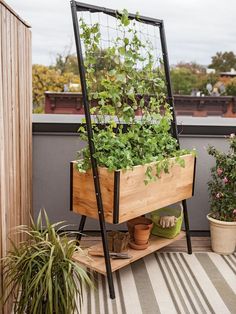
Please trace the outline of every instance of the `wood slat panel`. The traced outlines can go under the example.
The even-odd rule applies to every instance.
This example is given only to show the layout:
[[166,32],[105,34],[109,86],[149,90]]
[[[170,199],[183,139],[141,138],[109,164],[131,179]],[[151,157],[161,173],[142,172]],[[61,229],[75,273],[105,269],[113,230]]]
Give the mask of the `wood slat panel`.
[[[194,178],[194,164],[195,158],[192,154],[188,154],[181,157],[185,162],[185,167],[181,167],[179,164],[175,163],[175,158],[171,158],[170,163],[174,165],[170,169],[169,173],[162,172],[157,180],[145,186],[146,173],[147,167],[151,167],[154,176],[156,172],[156,163],[152,163],[139,166],[135,166],[132,170],[120,171],[119,198],[119,209],[118,224],[137,217],[155,210],[180,201],[192,197],[193,184]],[[76,170],[76,165],[74,162],[73,175],[73,187],[72,185],[73,202],[72,206],[74,212],[94,218],[98,218],[97,207],[93,181],[93,177],[91,169],[85,173],[81,173]],[[113,200],[115,187],[114,186],[114,172],[109,172],[107,168],[99,167],[99,177],[100,181],[104,212],[106,222],[113,223]]]
[[[15,234],[14,227],[23,224],[28,224],[31,211],[32,197],[32,190],[31,186],[32,182],[32,127],[31,123],[32,103],[32,85],[31,42],[31,32],[28,27],[4,2],[0,1],[0,49],[1,53],[0,58],[0,221],[1,225],[0,232],[0,258],[5,256],[10,247],[9,237],[17,243],[22,240],[20,234]],[[0,313],[11,313],[11,299],[4,309],[0,307]],[[2,296],[3,282],[3,278],[0,278],[0,292]],[[0,268],[0,276],[3,274]]]
[[[1,226],[0,237],[0,257],[2,257],[5,250],[3,242],[3,234],[5,234],[5,228],[2,209],[3,205],[5,207],[4,189],[3,185],[4,179],[3,167],[4,161],[3,154],[4,136],[3,127],[2,129],[3,123],[3,99],[2,84],[0,83],[0,130],[1,128],[0,137],[0,222]],[[3,15],[1,7],[0,8],[0,51],[2,51],[2,15]],[[0,82],[2,82],[3,80],[3,74],[1,70],[2,68],[2,58],[0,55]],[[0,295],[2,295],[3,289],[3,284],[1,276],[0,277]],[[0,266],[0,273],[2,273],[1,264]],[[1,305],[0,308],[0,313],[2,312],[1,309]]]
[[[124,222],[135,217],[148,213],[155,210],[180,201],[192,197],[192,191],[194,176],[194,156],[190,154],[191,155],[185,155],[181,157],[185,162],[185,168],[176,163],[170,168],[169,173],[162,172],[157,180],[149,183],[146,186],[144,182],[146,175],[147,165],[143,166],[136,166],[133,171],[128,171],[121,173],[120,184],[120,199],[119,222]],[[155,162],[152,166],[152,172],[154,176],[156,172]],[[171,158],[171,164],[176,159]]]
[[[80,173],[76,168],[76,164],[74,161],[73,180],[73,211],[82,215],[98,219],[98,215],[96,199],[92,171],[90,170],[86,173]],[[112,223],[113,221],[113,206],[114,184],[114,172],[109,172],[107,168],[98,167],[99,176],[103,201],[105,220]]]

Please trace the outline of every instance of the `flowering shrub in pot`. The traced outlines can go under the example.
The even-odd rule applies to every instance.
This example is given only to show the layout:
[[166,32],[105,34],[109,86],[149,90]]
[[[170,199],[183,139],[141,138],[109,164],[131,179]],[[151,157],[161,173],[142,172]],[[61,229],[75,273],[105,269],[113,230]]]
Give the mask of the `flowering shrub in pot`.
[[236,241],[236,138],[235,134],[231,134],[229,138],[230,147],[228,152],[224,153],[211,146],[208,149],[208,153],[215,158],[216,164],[211,170],[211,179],[208,184],[211,206],[210,204],[210,212],[207,217],[210,222],[211,235],[212,239],[212,249],[216,252],[224,254],[232,253],[235,249]]

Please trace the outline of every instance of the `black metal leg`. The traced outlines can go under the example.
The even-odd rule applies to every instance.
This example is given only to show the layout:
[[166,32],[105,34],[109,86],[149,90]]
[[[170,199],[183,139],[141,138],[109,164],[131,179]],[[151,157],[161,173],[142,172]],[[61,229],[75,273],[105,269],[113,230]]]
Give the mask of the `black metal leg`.
[[187,244],[188,254],[192,254],[191,235],[190,237],[189,222],[187,209],[187,205],[186,200],[183,200],[182,203],[183,207],[184,221],[185,223],[186,237]]
[[107,236],[105,222],[104,218],[104,214],[100,213],[99,214],[99,219],[103,245],[104,255],[105,260],[107,277],[109,289],[110,297],[111,299],[115,299],[115,295],[114,286],[111,268],[110,256],[109,253]]
[[[110,296],[111,299],[115,299],[115,295],[114,286],[111,268],[110,257],[109,253],[107,236],[105,223],[104,216],[102,213],[99,213],[99,218],[101,233],[103,246],[105,261],[107,276],[109,288]],[[82,214],[81,218],[77,236],[77,240],[80,241],[82,236],[82,234],[86,220],[87,217],[83,215]]]
[[83,229],[84,231],[84,227],[86,220],[87,217],[83,215],[82,214],[79,227],[78,232],[80,233],[78,233],[76,238],[79,242],[81,240]]
[[[74,29],[75,39],[79,69],[81,85],[86,122],[87,129],[88,141],[90,151],[92,171],[94,180],[94,185],[97,204],[102,240],[105,260],[107,276],[109,287],[110,297],[114,300],[115,296],[111,266],[109,253],[105,222],[103,207],[101,191],[98,171],[96,158],[93,157],[96,151],[93,139],[93,132],[88,95],[86,80],[85,68],[83,60],[82,46],[81,44],[79,28],[77,13],[77,5],[75,1],[71,1],[72,17]],[[81,226],[85,219],[82,215],[81,222]]]

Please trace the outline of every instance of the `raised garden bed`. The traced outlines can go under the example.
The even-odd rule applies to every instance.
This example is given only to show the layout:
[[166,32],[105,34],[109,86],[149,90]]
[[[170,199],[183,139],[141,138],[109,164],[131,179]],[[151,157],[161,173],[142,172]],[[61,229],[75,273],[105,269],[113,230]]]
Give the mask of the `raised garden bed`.
[[[191,154],[180,157],[185,160],[185,168],[176,163],[170,168],[169,173],[162,172],[159,178],[145,185],[144,181],[146,176],[145,174],[148,166],[152,166],[155,173],[155,163],[140,166],[136,166],[131,170],[110,172],[107,168],[99,167],[99,176],[104,209],[105,221],[111,223],[121,223],[154,210],[174,203],[192,197],[193,193],[194,170],[195,166],[195,157]],[[71,210],[82,215],[98,219],[98,214],[93,179],[92,171],[90,170],[85,173],[79,172],[76,168],[76,161],[71,162]],[[175,160],[175,157],[170,160]]]

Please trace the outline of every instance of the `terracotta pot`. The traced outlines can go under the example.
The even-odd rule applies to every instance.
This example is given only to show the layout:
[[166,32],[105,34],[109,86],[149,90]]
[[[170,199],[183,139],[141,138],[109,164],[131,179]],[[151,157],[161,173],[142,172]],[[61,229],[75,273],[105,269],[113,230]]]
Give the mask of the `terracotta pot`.
[[217,220],[213,218],[212,218],[208,213],[207,218],[209,220],[210,226],[211,240],[212,250],[217,253],[228,255],[226,254],[231,254],[235,251],[236,243],[236,222],[228,222]]
[[135,244],[140,245],[142,245],[148,243],[148,241],[150,234],[150,229],[148,225],[142,224],[136,224],[134,228],[134,238]]
[[148,241],[147,243],[142,245],[138,245],[134,242],[130,241],[129,244],[130,247],[135,250],[144,250],[148,248],[146,247],[148,247],[150,243]]
[[153,223],[151,219],[141,216],[139,217],[137,217],[128,221],[127,222],[128,231],[130,235],[131,240],[134,239],[134,229],[135,225],[140,224],[147,225],[149,228],[151,233],[152,226],[153,228]]

